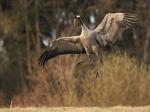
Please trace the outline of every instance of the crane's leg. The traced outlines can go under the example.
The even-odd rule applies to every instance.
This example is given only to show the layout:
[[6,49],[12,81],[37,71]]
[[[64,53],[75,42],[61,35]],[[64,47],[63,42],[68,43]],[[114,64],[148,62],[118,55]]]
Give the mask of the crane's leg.
[[[88,61],[84,61],[78,62],[76,66],[78,67],[79,65],[84,64],[88,64],[92,65],[92,64],[96,65],[97,59],[98,61],[99,53],[99,46],[95,46],[97,45],[93,46],[92,47],[92,52],[90,49],[86,48],[85,47],[86,53],[88,56]],[[100,75],[98,71],[98,66],[95,66],[96,68],[97,74],[96,72],[96,77],[97,79]]]
[[92,48],[94,52],[97,56],[98,57],[100,53],[99,52],[99,46],[97,45],[93,45]]
[[94,56],[95,58],[94,54],[88,54],[90,55],[86,55],[88,56],[88,60],[81,61],[76,64],[76,66],[79,66],[81,64],[90,64],[95,63]]
[[78,63],[77,62],[77,66],[83,63],[86,63],[93,62],[93,56],[94,52],[90,49],[86,47],[85,48],[86,53],[89,58],[88,59],[90,60],[86,61],[82,61]]
[[102,62],[102,56],[101,55],[97,58],[97,62],[95,67],[97,68],[95,68],[97,72],[96,71],[97,75],[96,73],[96,78],[100,78],[98,77],[102,76],[101,67],[100,69]]
[[[86,53],[90,58],[90,53],[91,53],[89,49],[86,47],[85,48]],[[79,62],[75,65],[77,66],[81,65],[79,64],[87,63],[87,61],[83,61]]]
[[97,73],[96,76],[97,79],[101,74],[101,72],[99,68],[101,67],[99,67],[102,62],[102,54],[101,56],[102,50],[99,45],[95,45],[93,46],[92,47],[92,48],[96,55],[97,55],[96,60],[96,67],[95,65]]
[[[97,58],[95,54],[91,54],[88,56],[88,60],[87,61],[82,61],[77,63],[76,67],[78,67],[83,64],[83,65],[90,65],[93,68],[94,66],[95,70],[96,70],[96,78],[99,78],[101,74],[101,72],[99,72],[99,66],[97,66],[98,61],[97,60],[98,60],[98,57]],[[96,67],[96,68],[95,67]]]

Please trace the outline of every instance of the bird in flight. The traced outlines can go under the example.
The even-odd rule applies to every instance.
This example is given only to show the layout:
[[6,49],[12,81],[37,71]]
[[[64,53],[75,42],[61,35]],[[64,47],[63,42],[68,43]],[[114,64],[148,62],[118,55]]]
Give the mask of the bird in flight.
[[137,20],[137,18],[136,14],[126,13],[107,13],[101,23],[93,30],[90,30],[83,22],[80,16],[81,15],[76,15],[74,19],[74,22],[78,20],[81,25],[82,30],[80,35],[76,36],[64,37],[57,38],[53,43],[51,43],[48,49],[42,53],[38,60],[38,64],[42,66],[44,66],[45,62],[46,62],[50,59],[59,55],[68,54],[81,54],[94,55],[98,56],[102,53],[100,52],[107,49],[105,48],[111,48],[112,45],[115,44],[118,39],[118,36],[117,36],[121,29],[125,28],[126,27],[133,29],[134,26]]

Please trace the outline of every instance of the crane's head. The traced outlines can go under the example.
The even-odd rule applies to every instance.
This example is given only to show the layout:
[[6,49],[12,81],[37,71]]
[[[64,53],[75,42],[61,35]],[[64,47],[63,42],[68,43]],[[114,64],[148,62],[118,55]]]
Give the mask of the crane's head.
[[76,15],[74,19],[74,27],[76,22],[78,19],[80,22],[80,15]]
[[80,17],[80,15],[76,15],[74,19],[79,19]]

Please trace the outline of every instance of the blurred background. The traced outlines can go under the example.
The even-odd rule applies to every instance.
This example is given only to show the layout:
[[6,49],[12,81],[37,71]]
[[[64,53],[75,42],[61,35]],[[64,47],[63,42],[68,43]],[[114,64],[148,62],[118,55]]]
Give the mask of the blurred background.
[[[126,105],[137,106],[146,105],[150,105],[150,60],[150,0],[0,0],[0,107],[19,106],[103,106]],[[98,79],[95,78],[96,70],[95,72],[95,67],[86,66],[82,66],[78,68],[75,66],[78,61],[84,57],[83,55],[68,55],[55,58],[49,61],[44,68],[37,66],[37,60],[40,55],[49,45],[49,42],[61,36],[68,36],[80,34],[80,26],[73,27],[73,21],[75,14],[80,14],[84,21],[88,26],[91,29],[95,28],[101,21],[105,15],[110,12],[125,12],[134,13],[139,16],[139,20],[134,30],[128,29],[123,32],[120,36],[122,37],[117,44],[118,49],[117,53],[114,53],[104,56],[103,61],[104,62],[97,65],[101,73]]]

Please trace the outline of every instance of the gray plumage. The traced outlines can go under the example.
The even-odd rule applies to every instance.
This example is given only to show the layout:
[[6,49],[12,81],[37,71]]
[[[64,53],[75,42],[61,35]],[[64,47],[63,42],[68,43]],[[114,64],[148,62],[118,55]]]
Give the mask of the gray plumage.
[[40,57],[39,56],[38,63],[39,65],[44,66],[44,65],[46,61],[59,55],[68,54],[84,54],[85,52],[84,48],[80,45],[78,44],[74,44],[66,42],[62,40],[63,41],[57,41],[52,43],[50,47],[45,51],[44,51]]
[[98,27],[93,30],[88,29],[88,27],[84,24],[79,15],[77,15],[74,19],[79,21],[81,25],[82,29],[81,34],[77,36],[66,37],[62,37],[57,39],[51,44],[49,50],[47,50],[41,55],[39,59],[39,63],[40,65],[44,65],[47,60],[52,58],[58,55],[67,54],[75,54],[86,53],[87,55],[94,54],[98,56],[100,55],[101,51],[102,50],[103,50],[107,47],[111,47],[112,44],[116,44],[114,43],[118,40],[118,36],[117,36],[121,29],[125,28],[126,27],[133,28],[137,20],[137,16],[135,14],[125,13],[107,13],[101,23],[98,26]]

